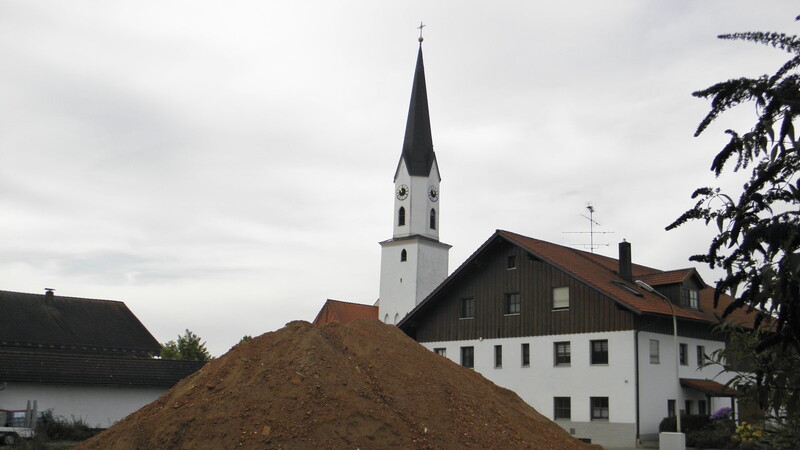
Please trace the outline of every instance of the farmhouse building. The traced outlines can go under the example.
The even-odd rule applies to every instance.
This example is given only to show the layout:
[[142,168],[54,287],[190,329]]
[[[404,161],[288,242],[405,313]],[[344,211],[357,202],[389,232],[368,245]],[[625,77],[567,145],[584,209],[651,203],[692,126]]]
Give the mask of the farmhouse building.
[[160,353],[160,345],[123,302],[57,296],[50,289],[45,295],[0,291],[0,409],[15,410],[23,408],[29,400],[36,400],[40,411],[52,410],[53,415],[84,420],[91,427],[105,428],[157,398],[181,379],[202,368],[203,362],[152,359]]
[[[679,410],[688,414],[708,414],[718,407],[731,406],[734,393],[723,385],[731,375],[719,373],[719,367],[705,366],[707,356],[725,346],[724,336],[713,333],[713,327],[729,299],[724,298],[716,309],[713,303],[713,289],[707,286],[694,269],[664,271],[631,263],[630,243],[621,243],[619,260],[499,230],[430,295],[406,315],[397,325],[425,347],[477,371],[500,386],[513,390],[527,402],[579,438],[607,446],[633,446],[637,440],[655,439],[661,418],[674,414],[676,406],[675,351],[679,351],[681,392]],[[678,350],[673,347],[672,308],[678,323]],[[738,310],[729,320],[753,322],[747,315]],[[650,293],[634,281],[642,280],[658,292]]]

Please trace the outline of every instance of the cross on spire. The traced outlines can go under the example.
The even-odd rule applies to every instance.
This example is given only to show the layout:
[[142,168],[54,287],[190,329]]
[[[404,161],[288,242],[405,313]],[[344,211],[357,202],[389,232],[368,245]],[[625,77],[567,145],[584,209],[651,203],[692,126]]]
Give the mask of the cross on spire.
[[427,25],[424,25],[422,21],[421,21],[419,26],[416,28],[420,30],[420,34],[418,40],[420,43],[423,42],[423,38],[422,33],[423,35],[423,28]]

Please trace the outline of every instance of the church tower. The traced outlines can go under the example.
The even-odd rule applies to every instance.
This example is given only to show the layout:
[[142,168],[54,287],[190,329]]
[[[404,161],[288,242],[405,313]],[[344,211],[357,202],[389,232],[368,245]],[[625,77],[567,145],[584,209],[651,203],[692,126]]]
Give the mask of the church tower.
[[394,176],[393,238],[379,243],[382,247],[379,301],[379,318],[386,323],[396,324],[446,278],[448,270],[448,253],[451,246],[439,241],[441,195],[439,188],[441,179],[435,154],[433,148],[422,52],[422,36],[420,42],[402,151]]

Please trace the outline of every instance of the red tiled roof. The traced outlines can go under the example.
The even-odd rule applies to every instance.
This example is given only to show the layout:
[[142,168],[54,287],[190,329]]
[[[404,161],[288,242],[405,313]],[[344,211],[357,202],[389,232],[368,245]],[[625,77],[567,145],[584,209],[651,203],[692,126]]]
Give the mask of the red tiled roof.
[[378,319],[378,308],[377,306],[346,302],[328,299],[312,323],[319,325],[336,322],[337,323],[347,323],[353,320],[360,319]]
[[[663,298],[640,288],[633,283],[627,282],[618,275],[618,260],[532,238],[502,230],[497,230],[496,234],[523,248],[536,256],[580,280],[631,309],[638,312],[671,315],[670,305]],[[700,311],[673,305],[676,316],[684,318],[716,323],[724,310],[733,300],[730,296],[722,296],[716,309],[713,304],[713,288],[707,286],[700,293]],[[676,270],[666,272],[644,266],[634,264],[632,268],[633,278],[657,285],[681,282],[696,272],[693,268]],[[736,310],[728,320],[744,324],[752,324],[755,314],[748,314],[742,310]],[[617,285],[623,284],[642,295],[637,295]]]
[[686,268],[684,269],[680,269],[669,271],[660,271],[655,273],[651,273],[638,275],[638,278],[652,286],[657,286],[661,285],[682,283],[687,280],[690,276],[695,275],[699,276],[694,268]]
[[735,390],[715,381],[706,379],[692,379],[680,378],[680,382],[681,386],[691,388],[699,391],[705,394],[713,396],[730,397],[738,396],[740,394]]

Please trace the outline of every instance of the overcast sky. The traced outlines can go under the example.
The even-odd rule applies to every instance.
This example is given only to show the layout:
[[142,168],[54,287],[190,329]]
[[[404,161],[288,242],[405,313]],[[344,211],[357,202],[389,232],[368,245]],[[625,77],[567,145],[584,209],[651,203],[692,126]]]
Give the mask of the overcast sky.
[[[783,31],[798,35],[796,1],[677,0],[528,2],[426,1],[386,2],[32,1],[0,0],[0,290],[40,293],[55,287],[57,295],[123,300],[160,342],[174,339],[187,328],[202,336],[213,355],[221,355],[242,337],[272,331],[295,319],[312,320],[327,298],[373,304],[378,294],[380,242],[392,236],[393,174],[400,154],[416,56],[419,21],[425,21],[423,46],[434,144],[442,175],[440,239],[450,245],[451,272],[498,228],[577,248],[589,242],[588,230],[587,201],[595,208],[600,253],[616,257],[619,240],[632,242],[634,262],[667,270],[692,266],[687,257],[705,250],[711,232],[698,223],[668,233],[663,228],[693,204],[689,196],[695,187],[716,183],[707,168],[725,140],[723,130],[752,121],[752,106],[723,120],[698,139],[691,136],[709,106],[690,93],[729,78],[771,72],[788,57],[780,51],[754,44],[717,40],[716,34],[740,31]],[[709,284],[718,276],[700,267]],[[719,180],[735,188],[742,180]]]

